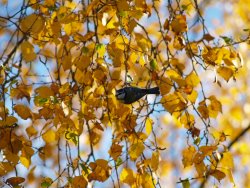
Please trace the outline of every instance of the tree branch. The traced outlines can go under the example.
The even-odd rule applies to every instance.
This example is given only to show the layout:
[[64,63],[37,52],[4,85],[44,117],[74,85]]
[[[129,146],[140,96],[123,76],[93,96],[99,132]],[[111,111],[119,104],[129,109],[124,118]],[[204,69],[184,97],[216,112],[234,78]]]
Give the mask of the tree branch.
[[[242,138],[250,129],[250,123],[246,128],[241,131],[238,136],[235,137],[229,144],[227,148],[229,149],[227,150],[230,150],[234,144],[240,140],[240,138]],[[207,178],[203,180],[204,181],[200,184],[199,188],[204,188],[204,187],[210,176],[207,176]]]

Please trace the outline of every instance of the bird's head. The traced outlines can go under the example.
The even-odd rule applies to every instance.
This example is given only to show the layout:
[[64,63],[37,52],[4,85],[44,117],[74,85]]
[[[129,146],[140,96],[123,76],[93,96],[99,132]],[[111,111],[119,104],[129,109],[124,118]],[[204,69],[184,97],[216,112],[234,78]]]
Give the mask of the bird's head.
[[121,101],[124,101],[126,94],[125,90],[123,89],[118,89],[120,90],[116,90],[116,98]]

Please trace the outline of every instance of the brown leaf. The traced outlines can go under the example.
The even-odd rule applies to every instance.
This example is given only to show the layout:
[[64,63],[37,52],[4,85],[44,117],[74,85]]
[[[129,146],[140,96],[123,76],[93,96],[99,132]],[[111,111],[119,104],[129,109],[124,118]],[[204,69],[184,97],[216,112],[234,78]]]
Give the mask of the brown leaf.
[[10,177],[12,178],[8,178],[6,181],[6,183],[7,183],[12,186],[14,187],[17,186],[25,181],[26,180],[22,177]]

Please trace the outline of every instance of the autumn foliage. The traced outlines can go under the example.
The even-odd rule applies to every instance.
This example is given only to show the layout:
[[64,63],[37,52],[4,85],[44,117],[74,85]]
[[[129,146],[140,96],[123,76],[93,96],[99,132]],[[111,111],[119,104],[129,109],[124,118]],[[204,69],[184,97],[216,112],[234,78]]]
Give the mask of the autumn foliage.
[[[0,18],[0,39],[1,43],[0,58],[0,171],[2,186],[17,187],[88,187],[154,187],[203,187],[207,185],[237,185],[238,180],[234,178],[234,173],[242,173],[235,165],[235,159],[241,164],[245,144],[239,140],[249,129],[247,118],[250,106],[243,108],[240,101],[235,103],[240,93],[247,93],[247,69],[242,60],[247,57],[247,52],[242,49],[241,45],[247,45],[250,33],[247,28],[242,28],[240,33],[231,27],[230,33],[222,28],[213,26],[214,23],[207,21],[208,16],[216,12],[215,7],[219,4],[206,1],[190,0],[159,1],[153,0],[81,0],[32,0],[14,1],[2,0]],[[134,86],[142,88],[150,88],[159,86],[160,96],[149,95],[130,105],[123,104],[116,99],[114,91],[126,86]],[[239,15],[245,23],[249,18],[238,12],[243,8],[239,4],[231,14]],[[226,19],[231,16],[225,9],[223,15],[217,19],[224,20],[225,24],[233,24]],[[227,0],[227,6],[234,3]],[[238,146],[232,151],[233,145]]]

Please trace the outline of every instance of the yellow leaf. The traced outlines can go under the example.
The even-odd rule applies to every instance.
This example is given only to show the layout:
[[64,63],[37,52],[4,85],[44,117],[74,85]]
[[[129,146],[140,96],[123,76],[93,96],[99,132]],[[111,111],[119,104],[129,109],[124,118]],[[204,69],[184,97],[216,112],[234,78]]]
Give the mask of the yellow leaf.
[[185,41],[183,37],[178,35],[174,37],[174,41],[173,46],[176,50],[182,50],[185,46]]
[[231,170],[235,167],[234,166],[233,158],[230,152],[224,152],[222,156],[222,158],[220,162],[220,166],[223,168],[226,168]]
[[88,6],[87,5],[86,15],[89,15],[92,10],[98,5],[100,1],[98,0],[93,0],[92,2],[91,0],[91,4],[90,2]]
[[46,86],[42,86],[36,89],[35,90],[36,94],[37,92],[39,96],[43,98],[47,98],[51,96],[54,96],[54,92],[51,90],[52,89]]
[[211,155],[213,152],[214,151],[217,149],[217,146],[201,146],[199,149],[199,151],[203,153],[204,156]]
[[[170,79],[177,83],[179,87],[184,87],[186,84],[185,80],[183,80],[180,74],[174,70],[172,69],[171,69],[167,71],[167,75],[171,78]],[[176,62],[173,64],[179,64],[178,60],[172,60],[172,62]]]
[[222,106],[220,102],[220,101],[217,100],[215,96],[211,96],[209,97],[210,103],[209,107],[208,105],[209,116],[215,118],[217,117],[219,111],[220,112],[222,113]]
[[153,152],[152,154],[151,163],[151,167],[153,171],[156,171],[158,169],[159,163],[159,152]]
[[144,146],[142,142],[138,142],[136,143],[131,145],[129,151],[129,155],[131,159],[131,160],[135,161],[142,153],[144,150]]
[[178,113],[179,115],[181,111],[185,109],[186,105],[186,101],[183,97],[179,92],[174,92],[174,93],[166,95],[162,97],[161,102],[166,110],[170,113],[172,114],[175,113],[178,117]]
[[43,20],[42,16],[36,14],[33,14],[29,15],[21,20],[20,26],[22,31],[25,32],[29,32],[29,31],[35,34],[37,34],[43,30],[45,23],[44,18]]
[[29,159],[25,157],[20,156],[20,162],[28,169],[31,163],[30,159]]
[[217,70],[217,72],[222,78],[228,82],[230,79],[234,74],[234,72],[231,68],[227,67],[219,67]]
[[100,58],[101,56],[101,58],[105,55],[106,51],[106,48],[104,44],[97,44],[96,48],[97,50],[97,52]]
[[184,125],[185,128],[188,129],[189,129],[194,126],[195,120],[193,115],[191,114],[186,114],[186,113],[182,115],[180,119],[181,124]]
[[205,101],[201,101],[199,104],[198,109],[199,112],[204,119],[207,119],[209,116],[209,112],[206,104]]
[[117,2],[118,10],[121,11],[128,11],[130,7],[126,0],[121,0]]
[[215,66],[218,62],[219,64],[222,63],[217,61],[218,55],[217,56],[218,50],[218,48],[214,47],[215,48],[207,47],[202,51],[202,56],[205,62],[206,63],[210,65],[211,65]]
[[[82,82],[87,85],[91,85],[93,81],[92,73],[88,71],[86,72],[84,72],[82,76],[83,76],[83,78]],[[100,77],[101,76],[102,78],[102,75],[101,75],[99,77],[97,76],[99,79]]]
[[135,41],[137,42],[138,46],[139,47],[140,47],[142,51],[146,51],[146,52],[150,49],[151,45],[151,41],[150,41],[141,34],[139,33],[134,33],[135,35]]
[[87,180],[82,176],[75,176],[74,178],[73,176],[72,182],[72,186],[78,188],[86,188],[88,184]]
[[76,146],[78,143],[78,137],[79,137],[76,131],[71,130],[67,130],[66,132],[65,130],[65,137],[66,139],[72,141]]
[[12,88],[10,94],[11,92],[11,97],[17,99],[21,99],[25,97],[28,101],[29,103],[30,101],[30,96],[29,89],[26,85],[22,84],[18,85],[16,88]]
[[74,22],[72,22],[65,24],[64,25],[64,29],[65,33],[69,36],[75,33],[76,33],[80,32],[82,25],[81,23],[73,21]]
[[157,182],[153,180],[151,175],[147,173],[142,173],[144,174],[139,174],[137,177],[137,183],[139,180],[139,185],[142,185],[139,187],[148,188],[153,188],[157,187],[155,186]]
[[108,161],[107,161],[103,159],[98,159],[94,162],[91,162],[90,165],[89,165],[92,170],[92,174],[91,172],[88,176],[88,180],[90,181],[95,180],[102,182],[103,182],[109,178],[110,174],[110,169],[111,169],[108,165]]
[[66,55],[68,56],[63,57],[62,62],[61,61],[64,71],[69,70],[71,67],[71,63],[72,59],[71,61],[71,55]]
[[77,7],[77,3],[72,1],[73,2],[69,1],[66,1],[65,4],[65,6],[71,9],[72,10],[76,9]]
[[216,170],[211,170],[209,174],[213,176],[219,181],[225,178],[226,176],[227,175],[223,172],[219,170],[215,169]]
[[17,164],[19,161],[19,156],[17,154],[10,152],[12,151],[6,150],[4,153],[5,158],[8,159],[9,163],[10,161],[12,165],[17,165]]
[[26,128],[26,132],[30,138],[31,137],[37,135],[37,133],[38,133],[36,129],[31,125],[32,126],[30,126]]
[[111,73],[111,79],[114,80],[119,80],[121,75],[121,68],[114,68],[112,72]]
[[233,178],[232,170],[230,169],[228,169],[226,174],[227,174],[228,179],[229,177],[230,182],[234,184],[235,186],[234,176]]
[[129,22],[128,29],[128,33],[130,33],[131,34],[136,26],[137,26],[137,22],[133,19]]
[[153,128],[153,122],[151,118],[150,120],[149,116],[146,120],[145,127],[147,136],[148,134],[148,137],[151,133]]
[[122,152],[122,147],[124,147],[118,144],[115,144],[113,143],[109,151],[110,156],[116,161],[121,154]]
[[20,157],[20,162],[28,169],[31,163],[31,158],[34,153],[34,151],[31,147],[27,146],[23,146],[22,151],[22,153]]
[[46,131],[42,136],[43,139],[46,143],[50,143],[55,141],[56,139],[56,135],[54,131],[50,129],[51,130]]
[[203,161],[202,161],[198,163],[195,162],[195,168],[197,173],[199,177],[203,177],[205,175],[206,171],[206,167]]
[[193,90],[192,90],[191,94],[187,95],[187,99],[192,103],[194,104],[198,96],[198,95],[197,91]]
[[182,153],[183,156],[182,161],[182,162],[184,166],[184,168],[192,165],[193,163],[193,159],[196,152],[196,150],[194,146],[189,146],[189,147],[184,149]]
[[172,21],[170,25],[171,25],[172,31],[176,33],[177,34],[187,31],[187,29],[186,16],[184,15],[177,15],[173,21]]
[[0,120],[0,126],[12,126],[17,122],[17,118],[16,118],[13,116],[8,116],[8,118],[7,116],[5,120]]
[[91,39],[92,39],[95,34],[95,33],[91,31],[90,30],[87,34],[81,37],[80,37],[82,42],[85,42]]
[[105,90],[103,86],[102,85],[98,87],[97,87],[94,92],[94,94],[93,92],[94,97],[98,97],[104,94],[105,92]]
[[102,70],[98,69],[94,71],[93,77],[98,80],[100,81],[104,81],[106,75],[105,74]]
[[31,112],[29,108],[27,106],[20,104],[19,105],[15,105],[14,108],[14,109],[16,112],[22,119],[27,120],[28,118],[32,118]]
[[196,87],[200,82],[200,80],[196,73],[193,71],[186,77],[186,79],[185,80],[187,85],[189,85],[193,87]]
[[54,6],[56,1],[57,0],[45,0],[44,5],[47,5],[49,7]]
[[132,169],[128,168],[123,168],[121,173],[120,175],[120,179],[122,182],[127,184],[131,186],[132,185],[134,184],[136,179],[135,178],[134,171]]
[[25,42],[21,43],[21,49],[22,55],[25,61],[28,62],[34,61],[36,58],[36,53],[34,52],[34,48],[32,44],[27,41],[23,41]]
[[173,84],[170,79],[166,77],[163,77],[159,80],[157,80],[157,83],[160,89],[160,91],[161,95],[165,95],[169,93],[173,85]]

